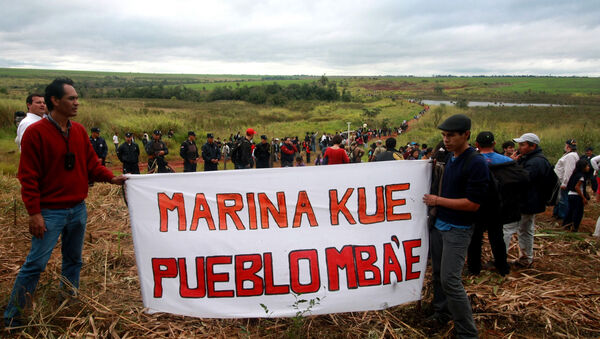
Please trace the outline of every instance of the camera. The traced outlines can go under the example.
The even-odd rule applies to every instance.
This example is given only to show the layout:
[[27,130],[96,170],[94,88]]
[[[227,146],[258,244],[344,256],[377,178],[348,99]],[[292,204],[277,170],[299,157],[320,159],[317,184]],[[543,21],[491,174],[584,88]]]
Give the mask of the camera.
[[64,168],[69,171],[74,169],[75,164],[75,154],[70,152],[67,152],[65,155]]

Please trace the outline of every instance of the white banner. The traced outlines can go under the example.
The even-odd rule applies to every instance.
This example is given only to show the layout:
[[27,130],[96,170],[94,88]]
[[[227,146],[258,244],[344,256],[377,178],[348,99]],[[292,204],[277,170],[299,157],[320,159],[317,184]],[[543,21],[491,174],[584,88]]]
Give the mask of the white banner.
[[145,175],[131,175],[126,185],[135,251],[143,301],[150,313],[163,312],[200,317],[219,318],[250,317],[276,317],[383,309],[403,303],[419,300],[426,268],[428,248],[428,235],[426,223],[426,207],[421,199],[430,187],[431,164],[427,161],[389,161],[385,162],[324,166]]

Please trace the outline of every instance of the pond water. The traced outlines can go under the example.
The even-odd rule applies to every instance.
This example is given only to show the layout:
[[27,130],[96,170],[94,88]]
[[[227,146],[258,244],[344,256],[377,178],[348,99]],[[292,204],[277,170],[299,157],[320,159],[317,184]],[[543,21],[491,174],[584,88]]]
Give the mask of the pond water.
[[[564,106],[556,104],[536,103],[517,103],[497,102],[475,101],[471,101],[467,103],[469,107],[481,107],[494,106],[499,107],[503,106],[510,107],[516,106],[523,107],[532,106],[541,107]],[[442,104],[449,105],[454,105],[456,101],[438,100],[421,100],[422,103],[428,105],[438,105]]]

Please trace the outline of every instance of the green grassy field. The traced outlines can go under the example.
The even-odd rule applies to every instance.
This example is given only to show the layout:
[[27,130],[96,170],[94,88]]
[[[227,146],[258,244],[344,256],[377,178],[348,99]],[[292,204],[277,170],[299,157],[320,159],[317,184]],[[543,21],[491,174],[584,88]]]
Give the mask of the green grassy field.
[[[398,95],[407,97],[430,98],[449,98],[464,97],[468,99],[507,100],[556,103],[600,104],[600,78],[594,77],[529,77],[525,76],[503,77],[405,77],[384,76],[376,77],[348,77],[330,76],[329,78],[348,88],[356,95]],[[284,76],[205,74],[165,74],[42,70],[41,70],[0,68],[0,88],[5,88],[8,93],[22,94],[24,90],[49,83],[54,77],[67,76],[77,81],[85,81],[94,86],[104,86],[109,89],[121,86],[146,86],[152,84],[181,85],[198,90],[211,90],[217,87],[230,86],[234,88],[239,85],[251,86],[276,82],[283,86],[295,83],[303,83],[318,80],[321,76]],[[442,88],[441,92],[435,91],[436,87]]]
[[570,77],[443,77],[428,78],[407,77],[383,77],[379,78],[352,78],[349,82],[352,94],[365,95],[394,95],[424,99],[444,98],[449,99],[464,98],[471,101],[478,100],[512,102],[590,105],[600,105],[600,78]]
[[[290,101],[281,106],[257,105],[241,101],[196,102],[173,99],[105,99],[81,98],[80,115],[75,119],[88,128],[99,126],[103,130],[102,135],[110,142],[113,131],[122,136],[128,130],[139,136],[155,129],[176,131],[175,137],[167,140],[172,151],[171,158],[177,158],[176,149],[185,138],[188,130],[194,130],[199,136],[200,143],[207,131],[224,138],[250,127],[270,137],[302,136],[309,131],[333,133],[347,129],[348,121],[353,129],[367,122],[370,127],[379,127],[385,121],[390,127],[399,126],[402,120],[409,119],[421,110],[421,106],[406,102],[407,98],[464,98],[468,100],[484,100],[526,102],[571,103],[570,107],[528,107],[472,108],[461,110],[452,106],[445,108],[444,117],[460,111],[473,117],[474,134],[481,130],[492,130],[500,143],[526,132],[534,132],[540,136],[546,153],[552,160],[561,156],[563,140],[574,137],[580,140],[580,145],[600,147],[600,140],[598,112],[600,107],[600,78],[503,77],[330,77],[328,81],[336,81],[339,90],[346,87],[354,96],[352,102]],[[69,71],[11,69],[0,69],[0,172],[14,174],[18,155],[14,141],[15,128],[12,123],[13,112],[26,109],[24,99],[29,90],[42,87],[56,77],[67,76],[88,86],[115,88],[122,86],[145,86],[149,84],[182,85],[198,90],[210,90],[220,86],[249,86],[276,83],[283,85],[316,81],[321,77],[298,76],[292,77],[268,77],[257,75],[216,75],[158,74]],[[400,144],[412,141],[424,142],[434,145],[440,138],[430,113],[415,124],[410,133],[399,137]],[[362,110],[376,107],[382,110],[376,118],[366,119]]]

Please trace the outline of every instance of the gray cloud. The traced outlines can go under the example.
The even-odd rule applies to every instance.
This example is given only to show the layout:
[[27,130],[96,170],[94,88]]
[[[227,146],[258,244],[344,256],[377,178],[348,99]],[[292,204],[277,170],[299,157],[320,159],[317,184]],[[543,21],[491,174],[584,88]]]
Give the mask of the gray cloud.
[[270,1],[261,2],[251,1],[204,2],[188,1],[127,1],[69,2],[61,0],[6,2],[0,4],[3,19],[0,24],[0,67],[34,67],[101,70],[197,73],[330,74],[509,74],[600,75],[600,7],[596,1],[379,1],[375,2],[349,1],[302,1],[298,2]]

